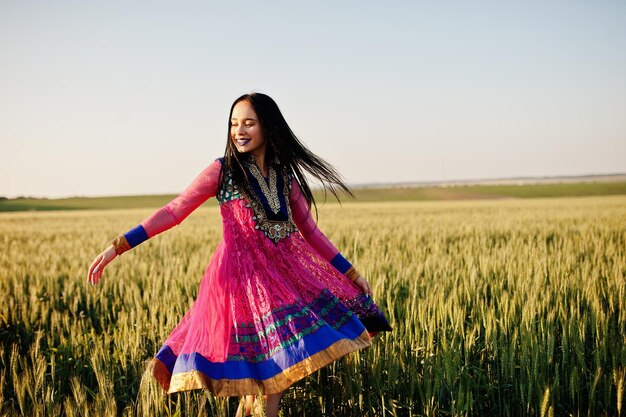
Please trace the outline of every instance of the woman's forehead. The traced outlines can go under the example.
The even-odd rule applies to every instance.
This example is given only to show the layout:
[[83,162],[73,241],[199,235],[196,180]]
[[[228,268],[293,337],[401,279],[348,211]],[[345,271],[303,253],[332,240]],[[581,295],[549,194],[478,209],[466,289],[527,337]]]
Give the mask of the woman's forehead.
[[231,119],[239,119],[243,120],[247,119],[256,120],[256,114],[253,109],[251,105],[246,101],[241,101],[236,104],[233,110],[232,114]]

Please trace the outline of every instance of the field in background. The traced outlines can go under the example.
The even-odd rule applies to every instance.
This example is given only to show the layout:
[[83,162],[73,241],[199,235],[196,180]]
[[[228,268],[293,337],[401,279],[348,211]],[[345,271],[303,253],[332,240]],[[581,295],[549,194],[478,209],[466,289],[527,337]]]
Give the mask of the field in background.
[[[512,185],[462,185],[448,186],[365,188],[354,188],[355,201],[344,195],[340,196],[343,202],[412,201],[462,200],[483,199],[526,198],[567,197],[610,195],[626,195],[626,181],[619,181],[605,182],[555,183]],[[152,208],[162,207],[177,195],[148,195],[144,196],[80,197],[56,199],[25,198],[7,199],[0,199],[0,211],[30,211],[53,210]],[[316,201],[323,201],[324,195],[319,192],[315,192]],[[207,205],[216,205],[215,199],[210,199]],[[331,202],[336,201],[330,193],[327,198]]]
[[[394,326],[394,331],[377,338],[372,348],[351,355],[292,386],[282,399],[283,416],[550,415],[624,415],[626,368],[626,196],[431,202],[375,202],[327,204],[320,211],[320,228],[372,283],[375,298]],[[85,281],[88,264],[111,240],[154,212],[149,209],[0,213],[0,415],[57,415],[233,416],[238,399],[215,398],[200,391],[164,396],[150,376],[141,384],[145,361],[150,359],[195,298],[204,269],[221,236],[221,219],[215,206],[199,208],[179,226],[153,238],[113,261],[104,272],[104,281],[93,289]]]

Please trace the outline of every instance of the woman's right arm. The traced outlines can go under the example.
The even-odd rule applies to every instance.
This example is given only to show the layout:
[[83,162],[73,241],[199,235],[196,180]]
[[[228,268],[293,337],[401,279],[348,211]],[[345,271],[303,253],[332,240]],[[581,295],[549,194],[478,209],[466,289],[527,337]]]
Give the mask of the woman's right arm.
[[209,198],[216,196],[221,168],[221,163],[219,159],[213,162],[200,173],[186,189],[175,198],[145,219],[135,227],[113,240],[112,244],[95,258],[89,269],[87,280],[93,284],[97,283],[105,266],[118,255],[137,246],[146,240],[179,224],[204,202]]
[[175,226],[180,224],[192,212],[209,198],[216,195],[221,167],[220,160],[215,160],[199,174],[189,186],[174,199],[145,219],[138,225],[123,235],[129,243],[131,249],[146,240]]

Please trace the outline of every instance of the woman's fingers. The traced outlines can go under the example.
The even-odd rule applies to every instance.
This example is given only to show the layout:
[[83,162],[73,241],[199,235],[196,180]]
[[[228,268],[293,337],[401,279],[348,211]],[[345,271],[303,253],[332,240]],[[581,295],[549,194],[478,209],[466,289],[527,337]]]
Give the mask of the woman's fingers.
[[106,266],[108,262],[107,262],[105,257],[103,256],[98,264],[94,269],[94,284],[97,284],[100,279],[101,279],[104,269]]
[[94,270],[93,281],[93,285],[97,284],[100,279],[102,272],[100,265],[99,263]]
[[371,287],[370,287],[368,282],[366,281],[365,281],[363,289],[364,291],[364,293],[371,295]]
[[361,276],[358,276],[360,277],[356,280],[356,284],[362,289],[363,293],[371,295],[372,293],[371,288],[367,280]]
[[87,280],[90,283],[95,284],[94,279],[94,275],[97,271],[97,264],[98,266],[101,260],[101,255],[98,255],[94,260],[90,266],[90,267],[88,271]]
[[93,285],[97,284],[100,279],[101,279],[103,271],[105,267],[109,261],[106,255],[106,250],[100,254],[95,258],[90,267],[88,273],[87,281]]
[[367,280],[364,279],[364,293],[371,295],[371,288]]

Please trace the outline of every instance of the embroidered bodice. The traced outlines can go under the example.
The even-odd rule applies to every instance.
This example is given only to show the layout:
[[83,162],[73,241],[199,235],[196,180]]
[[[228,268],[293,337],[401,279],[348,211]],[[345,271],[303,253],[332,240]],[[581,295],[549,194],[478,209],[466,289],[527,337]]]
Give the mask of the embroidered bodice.
[[289,200],[291,188],[291,175],[280,165],[274,166],[270,164],[268,178],[263,177],[258,168],[251,160],[243,164],[248,181],[242,186],[234,185],[232,172],[225,170],[221,171],[225,178],[223,185],[217,192],[217,199],[220,205],[234,199],[246,199],[246,207],[250,207],[254,212],[255,229],[261,230],[267,237],[276,243],[298,230],[293,220]]

